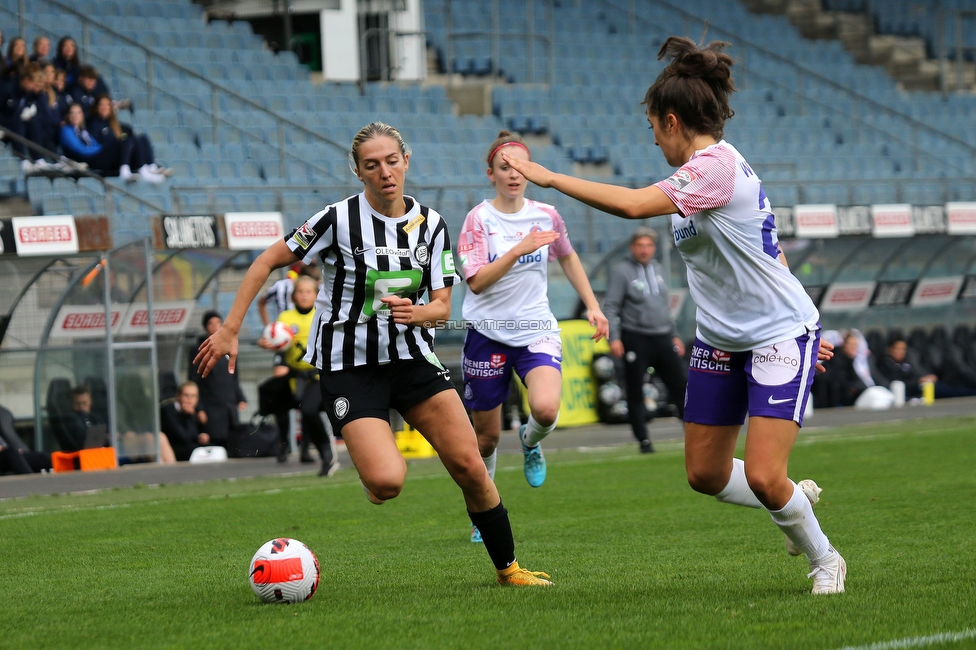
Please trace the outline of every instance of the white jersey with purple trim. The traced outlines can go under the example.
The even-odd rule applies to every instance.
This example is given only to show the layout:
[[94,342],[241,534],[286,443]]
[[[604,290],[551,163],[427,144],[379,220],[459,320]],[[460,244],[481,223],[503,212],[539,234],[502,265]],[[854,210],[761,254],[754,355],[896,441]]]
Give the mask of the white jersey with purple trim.
[[464,278],[469,280],[482,267],[508,252],[533,230],[554,230],[561,235],[556,241],[530,254],[520,257],[516,264],[496,282],[479,295],[468,289],[463,300],[462,317],[488,338],[512,346],[522,347],[548,336],[558,336],[560,330],[549,306],[547,264],[573,252],[563,219],[553,206],[526,199],[521,210],[513,214],[500,213],[487,199],[471,210],[464,221],[458,242],[458,250]]
[[672,215],[672,229],[675,243],[686,265],[690,294],[697,306],[698,337],[709,345],[730,352],[751,350],[796,337],[817,328],[820,314],[799,281],[778,259],[780,253],[773,212],[759,178],[736,149],[724,140],[694,153],[689,161],[670,177],[655,184],[675,203],[681,214]]

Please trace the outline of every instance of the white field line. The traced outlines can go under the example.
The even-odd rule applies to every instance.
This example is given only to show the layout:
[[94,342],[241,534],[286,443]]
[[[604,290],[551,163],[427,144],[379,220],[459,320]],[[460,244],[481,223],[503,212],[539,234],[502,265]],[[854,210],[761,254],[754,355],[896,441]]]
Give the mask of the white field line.
[[[301,492],[313,489],[334,488],[358,482],[354,480],[344,481],[331,481],[317,485],[299,486],[288,488],[270,488],[263,490],[241,492],[233,494],[185,495],[148,501],[101,505],[61,505],[50,507],[32,507],[21,511],[11,510],[0,516],[0,520],[19,518],[39,515],[112,509],[140,505],[154,505],[181,500],[234,498],[253,495],[270,495],[286,492]],[[867,434],[810,433],[799,438],[795,444],[804,446],[822,442],[857,441],[869,441],[898,437],[934,435],[972,429],[972,425],[910,432],[882,432]],[[582,466],[605,462],[633,462],[644,460],[642,454],[612,458],[583,458],[572,461],[560,461],[560,466]],[[683,440],[660,441],[656,446],[659,452],[676,452],[683,449]],[[583,451],[588,452],[611,451],[622,445],[608,445],[604,447],[582,447],[557,451]],[[449,478],[446,474],[432,473],[418,476],[407,476],[410,481]],[[497,468],[496,472],[513,472],[523,470],[520,465]],[[104,490],[87,490],[69,495],[92,494]],[[209,481],[194,481],[186,485],[205,483]],[[149,484],[149,488],[159,488]]]
[[840,650],[895,650],[919,648],[956,642],[976,638],[976,629],[968,629],[959,632],[943,633],[921,637],[912,637],[860,646],[848,646]]

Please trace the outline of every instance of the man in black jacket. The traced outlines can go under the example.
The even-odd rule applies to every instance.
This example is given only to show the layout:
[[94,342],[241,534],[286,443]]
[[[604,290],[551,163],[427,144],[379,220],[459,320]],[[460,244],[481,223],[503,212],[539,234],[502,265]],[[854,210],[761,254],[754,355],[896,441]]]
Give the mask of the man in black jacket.
[[[240,387],[236,374],[230,374],[228,370],[228,358],[221,358],[206,377],[201,377],[196,367],[191,363],[189,369],[189,379],[199,387],[200,407],[206,414],[204,429],[208,432],[213,444],[228,447],[230,430],[239,424],[238,412],[246,408],[247,401]],[[222,321],[221,315],[215,311],[207,311],[203,317],[203,325],[207,334],[199,339],[198,345],[221,327]],[[197,353],[195,348],[190,351],[191,359]]]

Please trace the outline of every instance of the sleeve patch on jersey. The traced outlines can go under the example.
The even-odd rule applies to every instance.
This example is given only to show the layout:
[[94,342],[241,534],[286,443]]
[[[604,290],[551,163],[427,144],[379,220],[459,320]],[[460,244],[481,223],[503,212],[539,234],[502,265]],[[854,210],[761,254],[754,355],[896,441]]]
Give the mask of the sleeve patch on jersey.
[[463,244],[459,245],[458,249],[459,253],[466,253],[472,251],[475,247],[473,243]]
[[449,273],[451,274],[455,273],[455,264],[453,255],[451,251],[443,251],[442,256],[442,268],[445,273]]
[[300,245],[304,249],[308,248],[315,235],[314,230],[308,222],[306,222],[294,232],[292,239]]
[[664,180],[673,186],[677,190],[681,190],[692,182],[697,179],[697,176],[690,170],[682,168],[677,171],[670,177]]

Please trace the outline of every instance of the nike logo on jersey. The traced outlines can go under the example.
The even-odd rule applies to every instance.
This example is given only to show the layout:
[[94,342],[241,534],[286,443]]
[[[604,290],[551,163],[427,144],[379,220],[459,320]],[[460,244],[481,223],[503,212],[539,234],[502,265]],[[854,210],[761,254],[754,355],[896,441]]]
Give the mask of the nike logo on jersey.
[[368,248],[358,248],[358,247],[354,249],[354,254],[357,255],[361,255],[365,254],[368,250],[371,250],[367,247]]
[[771,405],[776,405],[794,401],[793,398],[775,399],[771,396],[768,399],[768,403]]

